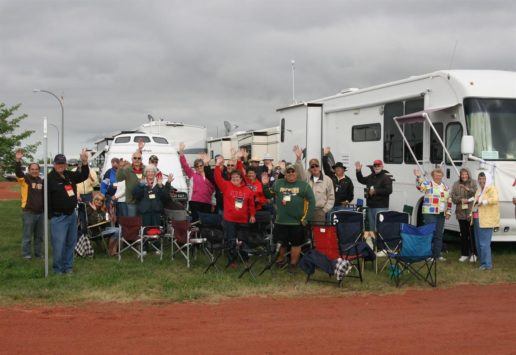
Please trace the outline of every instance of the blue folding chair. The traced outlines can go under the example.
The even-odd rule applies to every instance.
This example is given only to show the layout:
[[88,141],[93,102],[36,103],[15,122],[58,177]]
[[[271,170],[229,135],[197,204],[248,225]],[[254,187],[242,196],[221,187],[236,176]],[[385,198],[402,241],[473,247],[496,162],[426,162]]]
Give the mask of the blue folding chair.
[[[401,243],[401,237],[400,232],[401,228],[401,224],[409,224],[409,216],[406,212],[388,211],[381,211],[376,214],[375,247],[375,252],[384,252],[386,257],[388,253],[398,253]],[[379,271],[382,272],[389,263],[388,259],[386,258]],[[378,262],[375,262],[375,270],[378,274]]]
[[418,227],[407,224],[401,224],[401,245],[399,251],[388,253],[390,266],[389,271],[391,279],[394,279],[396,286],[399,287],[412,278],[426,282],[433,287],[437,287],[437,265],[436,261],[432,256],[432,240],[436,225],[435,223]]

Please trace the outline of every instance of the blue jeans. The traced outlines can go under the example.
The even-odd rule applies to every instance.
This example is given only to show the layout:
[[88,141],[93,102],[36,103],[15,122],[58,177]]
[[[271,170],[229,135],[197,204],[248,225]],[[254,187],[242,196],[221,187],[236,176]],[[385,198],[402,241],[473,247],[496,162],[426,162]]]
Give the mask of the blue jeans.
[[22,257],[32,257],[32,252],[31,247],[32,237],[34,237],[34,255],[37,259],[43,256],[42,251],[42,246],[44,230],[44,217],[42,213],[38,214],[27,211],[23,211],[22,218],[23,224],[22,247]]
[[433,236],[432,243],[432,250],[434,258],[438,258],[441,256],[441,252],[443,245],[443,240],[445,217],[444,213],[440,214],[423,214],[424,222],[425,224],[429,224],[436,223],[436,228]]
[[389,209],[387,208],[372,208],[368,207],[368,214],[369,230],[371,231],[375,231],[376,229],[376,214],[379,212],[386,211]]
[[53,249],[53,269],[56,274],[71,272],[73,268],[74,249],[76,245],[78,229],[77,228],[77,214],[75,211],[70,215],[63,215],[52,217],[50,221],[52,249]]
[[493,232],[493,228],[481,228],[479,224],[479,219],[475,217],[474,222],[474,229],[475,239],[477,251],[480,261],[480,266],[488,269],[492,268],[491,242]]
[[116,227],[113,227],[109,226],[111,227],[106,227],[101,233],[102,236],[110,236],[110,239],[113,239],[118,240],[120,237],[120,229]]

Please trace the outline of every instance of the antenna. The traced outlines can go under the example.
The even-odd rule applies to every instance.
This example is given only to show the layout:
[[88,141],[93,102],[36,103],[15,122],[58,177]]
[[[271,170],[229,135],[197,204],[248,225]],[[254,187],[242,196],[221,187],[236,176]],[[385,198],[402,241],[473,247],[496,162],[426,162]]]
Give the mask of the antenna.
[[225,135],[229,135],[229,134],[231,130],[231,126],[230,122],[226,121],[224,121]]
[[291,60],[292,79],[292,103],[295,104],[296,104],[295,95],[295,60]]
[[155,121],[154,117],[150,114],[147,115],[149,122],[154,121]]
[[448,69],[451,69],[452,67],[455,55],[457,46],[458,44],[458,40],[455,40],[455,42],[454,46],[450,60],[448,67]]

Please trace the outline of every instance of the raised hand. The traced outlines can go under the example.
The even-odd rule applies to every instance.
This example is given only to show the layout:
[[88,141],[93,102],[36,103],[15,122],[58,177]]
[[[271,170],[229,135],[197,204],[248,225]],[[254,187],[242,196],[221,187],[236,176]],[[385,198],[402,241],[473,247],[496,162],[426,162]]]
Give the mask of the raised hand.
[[415,176],[419,178],[421,175],[421,173],[419,169],[414,169],[413,172]]
[[285,161],[280,161],[279,164],[279,166],[283,172],[286,168],[286,164]]
[[163,174],[157,174],[156,178],[157,182],[158,185],[161,186],[162,186],[163,180]]
[[200,159],[204,160],[203,161],[206,166],[210,164],[211,159],[207,153],[202,153],[200,154],[199,155]]
[[24,154],[22,149],[18,149],[15,154],[15,159],[17,162],[21,161],[22,157],[23,159]]
[[230,151],[231,154],[231,158],[235,158],[237,153],[237,150],[235,148],[231,148]]
[[297,145],[296,144],[293,148],[293,150],[296,156],[296,161],[300,161],[302,159],[303,153],[301,148]]
[[179,147],[178,149],[180,154],[183,155],[184,153],[185,147],[186,147],[184,143],[185,142],[180,142]]
[[324,147],[323,150],[323,155],[325,156],[329,155],[331,151],[330,148],[331,147]]
[[171,172],[168,176],[167,180],[170,184],[171,183],[174,181],[174,176]]
[[84,148],[83,148],[80,154],[80,159],[83,165],[84,165],[88,164],[89,156],[89,152]]
[[355,167],[357,171],[361,171],[362,169],[362,164],[358,161],[356,162],[355,163]]
[[216,160],[216,165],[218,166],[222,166],[224,163],[224,158],[220,156],[218,156]]

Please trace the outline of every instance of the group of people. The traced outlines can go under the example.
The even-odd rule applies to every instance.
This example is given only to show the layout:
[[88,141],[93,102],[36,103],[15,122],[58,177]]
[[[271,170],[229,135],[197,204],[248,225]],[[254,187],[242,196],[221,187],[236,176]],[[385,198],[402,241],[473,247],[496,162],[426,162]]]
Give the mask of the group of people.
[[[348,169],[340,162],[330,164],[331,151],[329,147],[323,149],[322,165],[317,157],[309,159],[307,171],[302,166],[303,151],[298,145],[293,148],[295,163],[282,161],[275,165],[272,156],[266,155],[263,159],[249,158],[246,149],[234,150],[227,161],[222,155],[216,155],[214,169],[210,165],[210,156],[202,153],[190,168],[184,154],[185,146],[182,142],[178,149],[180,165],[190,182],[190,196],[188,204],[191,221],[197,221],[201,213],[218,213],[222,215],[229,265],[234,265],[236,261],[237,233],[240,226],[255,223],[257,214],[268,213],[274,215],[274,236],[280,247],[276,262],[279,267],[287,263],[286,252],[290,249],[290,272],[295,270],[301,256],[301,248],[307,237],[307,225],[330,223],[331,213],[349,207],[355,199],[355,186],[346,173]],[[74,171],[68,171],[66,157],[59,153],[54,160],[54,168],[48,176],[49,214],[52,239],[54,273],[68,274],[73,272],[73,254],[77,236],[77,219],[76,208],[79,201],[85,202],[89,223],[99,225],[108,218],[115,224],[118,216],[141,216],[144,226],[160,225],[165,208],[175,209],[170,194],[174,177],[171,173],[164,184],[164,175],[158,168],[159,157],[152,155],[145,166],[142,161],[142,142],[131,156],[131,162],[113,158],[100,183],[100,191],[91,193],[91,200],[88,195],[89,191],[78,195],[78,186],[91,179],[87,151],[80,152],[80,166]],[[499,225],[499,213],[497,192],[486,173],[481,172],[478,177],[478,187],[467,169],[461,169],[460,178],[450,190],[442,181],[443,173],[439,168],[431,172],[431,179],[426,179],[419,170],[415,170],[417,189],[424,193],[422,208],[424,223],[436,223],[432,246],[434,258],[443,261],[442,252],[444,223],[452,214],[452,204],[456,205],[455,212],[460,225],[461,245],[461,262],[468,260],[474,262],[479,255],[481,270],[492,269],[490,244],[493,228]],[[22,151],[16,153],[16,174],[21,187],[23,220],[22,256],[31,259],[31,239],[34,234],[34,257],[42,257],[41,245],[43,233],[43,182],[38,164],[30,164],[26,175],[21,168]],[[366,200],[369,229],[375,231],[376,213],[389,209],[389,199],[393,191],[393,176],[385,170],[382,160],[374,160],[370,167],[371,173],[365,176],[361,162],[355,162],[356,182],[365,185],[364,196]],[[117,254],[118,230],[107,224],[98,231],[110,237],[109,252],[112,256]]]

